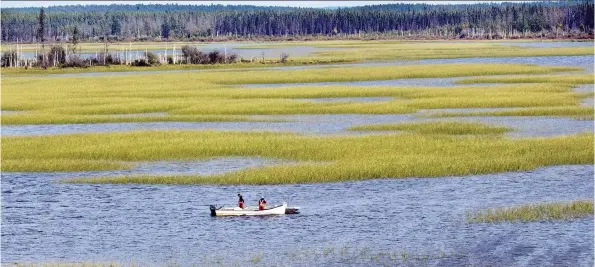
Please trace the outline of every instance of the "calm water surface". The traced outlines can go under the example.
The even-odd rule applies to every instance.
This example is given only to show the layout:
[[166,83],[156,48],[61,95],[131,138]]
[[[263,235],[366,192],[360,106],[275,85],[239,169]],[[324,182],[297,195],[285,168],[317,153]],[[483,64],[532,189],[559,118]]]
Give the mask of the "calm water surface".
[[[367,115],[359,114],[328,114],[324,115],[290,115],[254,116],[254,118],[269,119],[279,119],[288,120],[288,122],[158,122],[124,123],[71,124],[19,125],[6,125],[1,127],[3,136],[61,134],[123,131],[181,129],[190,130],[223,130],[246,131],[275,131],[322,135],[341,134],[364,134],[361,132],[348,131],[349,126],[383,123],[417,122],[442,120],[473,121],[512,127],[514,131],[506,134],[514,137],[551,136],[571,134],[586,132],[593,132],[593,121],[576,119],[564,117],[539,117],[517,116],[430,118],[422,118],[412,114]],[[460,112],[485,111],[485,109],[439,109],[431,112]],[[418,114],[427,114],[428,110],[423,110]]]
[[[535,171],[448,178],[386,179],[342,183],[266,186],[177,186],[155,185],[87,185],[55,183],[57,179],[94,173],[2,173],[2,231],[3,263],[22,261],[106,261],[135,262],[144,264],[176,262],[186,265],[204,265],[204,255],[218,255],[224,257],[224,262],[247,262],[254,254],[263,253],[263,261],[285,262],[287,255],[301,248],[317,248],[350,246],[365,246],[375,251],[406,251],[413,253],[436,255],[438,251],[457,252],[465,257],[441,260],[432,265],[441,266],[455,264],[509,266],[593,266],[593,218],[561,222],[510,223],[496,224],[469,224],[465,222],[465,213],[479,209],[537,202],[593,198],[593,165],[543,167]],[[286,201],[302,209],[299,215],[263,218],[213,218],[209,216],[208,204],[234,204],[236,192],[243,192],[248,203],[255,202],[262,194],[271,204]],[[298,261],[304,266],[315,265],[343,266],[346,262],[306,259]],[[211,161],[211,172],[229,170]]]

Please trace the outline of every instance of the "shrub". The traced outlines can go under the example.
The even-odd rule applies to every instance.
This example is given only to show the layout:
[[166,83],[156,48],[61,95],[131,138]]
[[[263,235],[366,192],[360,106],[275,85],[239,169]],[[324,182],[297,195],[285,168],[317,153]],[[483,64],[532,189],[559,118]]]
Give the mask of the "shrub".
[[225,62],[230,63],[235,63],[237,61],[238,57],[238,55],[233,53],[227,56],[227,61]]
[[188,64],[205,64],[209,63],[209,60],[208,55],[200,51],[195,47],[191,47],[191,46],[186,45],[182,47],[182,53],[184,58]]
[[208,54],[209,60],[209,61],[211,64],[222,63],[224,62],[224,58],[220,53],[220,51],[216,50],[214,51],[213,51]]
[[147,63],[151,65],[159,65],[160,63],[158,57],[154,53],[150,52],[146,52],[145,55],[147,59]]
[[49,65],[61,65],[65,63],[66,61],[66,54],[65,49],[61,46],[57,45],[53,45],[50,49],[46,56],[47,56],[47,60]]
[[11,65],[11,59],[13,65],[15,61],[16,56],[17,58],[17,53],[14,51],[9,51],[11,52],[6,52],[2,54],[1,59],[1,66],[3,67],[7,67]]
[[65,63],[60,65],[62,68],[75,67],[84,68],[88,67],[85,60],[80,58],[80,57],[75,55],[71,55]]
[[134,60],[131,65],[134,66],[144,67],[151,66],[147,60],[143,59],[137,59],[139,60]]
[[282,63],[286,63],[287,59],[289,56],[289,54],[285,53],[281,53],[280,58],[280,62]]

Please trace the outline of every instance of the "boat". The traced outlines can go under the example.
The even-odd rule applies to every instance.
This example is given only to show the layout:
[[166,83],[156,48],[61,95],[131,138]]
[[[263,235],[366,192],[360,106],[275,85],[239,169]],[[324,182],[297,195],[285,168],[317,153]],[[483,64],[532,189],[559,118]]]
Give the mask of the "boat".
[[282,215],[286,214],[287,205],[284,201],[282,205],[272,206],[263,210],[259,210],[258,207],[247,207],[243,209],[239,207],[221,207],[217,208],[215,205],[210,205],[211,216],[254,216],[277,215]]

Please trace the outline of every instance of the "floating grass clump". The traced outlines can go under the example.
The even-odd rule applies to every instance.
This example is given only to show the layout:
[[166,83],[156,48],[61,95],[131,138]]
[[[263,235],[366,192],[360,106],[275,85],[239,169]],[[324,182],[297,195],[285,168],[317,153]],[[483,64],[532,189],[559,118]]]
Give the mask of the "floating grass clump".
[[566,75],[562,75],[556,74],[557,75],[535,76],[514,76],[492,77],[477,77],[458,80],[455,82],[458,84],[489,83],[550,83],[573,84],[591,84],[595,83],[593,74]]
[[349,130],[360,131],[409,131],[424,134],[440,134],[457,135],[480,134],[501,134],[512,130],[511,128],[498,126],[491,126],[486,124],[473,122],[443,121],[431,121],[427,122],[406,123],[392,124],[365,125],[350,127]]
[[[11,164],[2,166],[3,171],[76,171],[107,169],[101,164],[128,162],[168,160],[192,160],[231,156],[285,159],[298,162],[243,170],[222,175],[204,176],[141,176],[88,178],[72,180],[78,182],[109,183],[222,184],[272,184],[330,182],[378,178],[425,177],[437,177],[453,175],[468,175],[508,171],[531,170],[541,166],[571,164],[593,164],[593,134],[584,134],[551,138],[508,139],[488,136],[470,136],[426,135],[410,133],[356,136],[309,136],[285,133],[258,132],[180,131],[142,131],[138,132],[119,132],[96,134],[81,134],[15,137],[2,137],[3,151],[3,160],[10,160]],[[95,161],[97,165],[55,165],[55,160]]]
[[474,223],[489,223],[512,222],[552,221],[555,220],[566,220],[578,218],[588,217],[593,215],[593,200],[579,200],[568,202],[558,202],[531,204],[522,205],[514,207],[489,209],[484,211],[480,211],[467,213],[467,222]]

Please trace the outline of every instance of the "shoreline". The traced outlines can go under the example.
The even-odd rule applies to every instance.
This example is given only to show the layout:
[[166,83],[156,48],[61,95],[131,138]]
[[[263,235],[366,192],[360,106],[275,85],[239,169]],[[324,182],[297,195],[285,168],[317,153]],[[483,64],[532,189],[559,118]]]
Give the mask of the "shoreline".
[[[251,43],[274,42],[306,42],[329,41],[410,41],[414,42],[419,41],[423,42],[434,41],[438,42],[445,41],[452,42],[450,41],[471,42],[477,41],[486,42],[500,42],[504,41],[523,42],[534,42],[538,41],[551,42],[591,42],[595,41],[595,36],[591,35],[587,37],[582,36],[562,37],[547,37],[543,38],[533,37],[503,38],[488,38],[484,37],[470,38],[437,38],[433,37],[423,38],[418,38],[419,36],[391,38],[386,38],[382,36],[372,37],[345,36],[343,38],[307,36],[301,37],[282,37],[278,38],[273,36],[266,38],[216,38],[185,40],[122,40],[107,42],[109,45],[139,44],[181,44],[198,43],[202,44],[221,43]],[[28,42],[3,42],[2,47],[14,45],[41,45],[40,43]],[[46,45],[70,44],[67,42],[47,42]],[[79,45],[90,44],[105,44],[105,42],[83,42]]]

